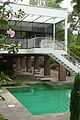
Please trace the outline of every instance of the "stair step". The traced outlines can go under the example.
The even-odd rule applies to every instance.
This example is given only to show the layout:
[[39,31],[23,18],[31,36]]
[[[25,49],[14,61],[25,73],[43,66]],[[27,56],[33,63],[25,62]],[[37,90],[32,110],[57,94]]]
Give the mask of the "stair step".
[[50,53],[49,56],[56,60],[56,61],[67,69],[73,73],[76,73],[77,70],[75,70],[79,68],[74,69],[72,68],[71,68],[70,64],[73,64],[75,66],[73,63],[71,63],[67,56],[69,55],[63,56],[65,55],[61,55],[62,57],[60,58],[64,57],[68,62],[69,63],[70,62],[69,66],[63,59],[61,59],[63,60],[59,59],[58,54],[56,57],[56,54],[52,53]]

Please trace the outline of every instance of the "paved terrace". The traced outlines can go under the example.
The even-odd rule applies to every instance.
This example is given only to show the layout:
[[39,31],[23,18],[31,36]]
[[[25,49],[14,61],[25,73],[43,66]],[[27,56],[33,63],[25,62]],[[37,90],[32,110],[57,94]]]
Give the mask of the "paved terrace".
[[[35,115],[35,116],[30,113],[16,98],[9,92],[8,91],[5,87],[1,89],[3,90],[1,91],[0,89],[0,93],[5,99],[5,101],[0,101],[0,112],[6,119],[11,120],[69,120],[69,113],[54,114],[49,114],[39,115]],[[71,82],[69,83],[73,82],[73,78],[74,78],[72,75],[71,77],[67,77],[67,82],[59,82],[59,84],[67,83]],[[50,78],[53,83],[55,82],[56,79],[57,81],[57,72],[54,72],[53,77],[54,75],[54,79],[52,79]],[[34,82],[36,81],[31,81]]]
[[21,104],[12,94],[7,91],[7,89],[3,88],[1,93],[5,99],[5,101],[0,101],[0,113],[3,114],[4,117],[9,120],[69,120],[69,113],[54,114],[50,114],[38,115],[34,116],[25,108]]

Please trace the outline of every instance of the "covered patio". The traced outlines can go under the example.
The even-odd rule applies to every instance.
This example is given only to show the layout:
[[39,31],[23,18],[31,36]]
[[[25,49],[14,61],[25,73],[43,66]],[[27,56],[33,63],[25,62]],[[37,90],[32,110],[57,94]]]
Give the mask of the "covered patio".
[[[12,20],[22,22],[30,22],[26,24],[25,25],[26,29],[27,27],[30,23],[39,23],[48,24],[52,24],[53,26],[52,30],[53,32],[52,38],[50,38],[54,41],[56,40],[55,35],[56,29],[55,25],[60,22],[63,21],[64,21],[64,27],[63,25],[64,29],[64,42],[65,46],[67,46],[67,21],[68,11],[65,9],[58,8],[60,9],[54,8],[48,8],[36,6],[29,6],[25,5],[17,4],[10,3],[9,6],[6,7],[7,11],[8,10],[14,11],[14,14],[19,12],[19,10],[22,10],[23,12],[23,16],[21,18],[15,17],[10,16],[9,20],[11,21]],[[28,44],[28,48],[30,48],[29,43],[30,45],[30,42],[35,42],[37,41],[31,40],[30,41]],[[25,45],[25,41],[24,39],[24,43]],[[38,38],[37,43],[39,40]],[[68,48],[65,48],[65,49],[66,50]],[[45,37],[47,37],[46,35]],[[33,47],[35,47],[34,45]]]

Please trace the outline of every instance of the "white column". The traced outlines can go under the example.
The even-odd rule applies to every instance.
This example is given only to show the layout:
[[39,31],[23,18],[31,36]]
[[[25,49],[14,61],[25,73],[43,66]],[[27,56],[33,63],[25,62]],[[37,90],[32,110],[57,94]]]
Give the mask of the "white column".
[[55,17],[53,20],[53,39],[55,42]]
[[53,48],[54,50],[55,42],[55,18],[53,18]]
[[67,52],[67,36],[68,38],[67,33],[67,17],[65,20],[65,49]]

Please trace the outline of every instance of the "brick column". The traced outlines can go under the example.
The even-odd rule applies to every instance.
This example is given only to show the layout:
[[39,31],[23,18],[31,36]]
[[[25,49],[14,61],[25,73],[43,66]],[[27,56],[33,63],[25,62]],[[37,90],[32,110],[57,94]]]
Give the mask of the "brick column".
[[21,66],[20,68],[20,57],[17,57],[16,60],[16,66],[17,70],[20,70]]
[[34,70],[36,71],[40,71],[39,60],[39,55],[34,55]]
[[29,54],[26,58],[26,70],[27,72],[31,70],[31,56]]
[[65,81],[66,79],[66,69],[61,65],[59,66],[58,77],[59,81]]
[[7,58],[7,65],[5,65],[9,68],[9,72],[11,75],[14,71],[13,70],[13,58],[9,56]]
[[0,60],[0,72],[3,71],[3,61],[1,57]]
[[44,75],[46,76],[50,76],[50,57],[47,55],[45,55],[44,58]]
[[22,57],[21,60],[21,67],[23,71],[25,71],[26,65],[25,61],[25,57]]

